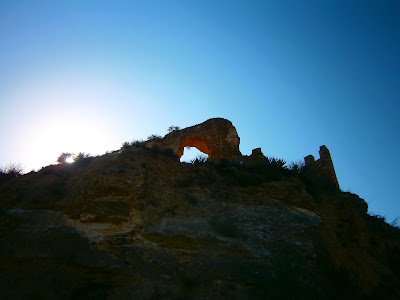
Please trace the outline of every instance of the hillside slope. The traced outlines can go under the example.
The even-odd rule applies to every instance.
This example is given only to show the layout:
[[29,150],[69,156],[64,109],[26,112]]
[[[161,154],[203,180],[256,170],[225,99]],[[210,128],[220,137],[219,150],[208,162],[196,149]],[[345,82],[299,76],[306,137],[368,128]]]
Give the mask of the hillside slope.
[[383,220],[367,215],[367,203],[356,195],[325,187],[292,172],[257,171],[260,164],[247,163],[240,165],[230,162],[189,164],[181,163],[169,152],[137,145],[98,157],[82,159],[76,163],[55,165],[0,183],[0,295],[3,299],[14,298],[48,298],[67,299],[71,298],[146,299],[154,298],[221,299],[285,298],[308,299],[335,299],[339,297],[400,298],[400,230],[387,225]]

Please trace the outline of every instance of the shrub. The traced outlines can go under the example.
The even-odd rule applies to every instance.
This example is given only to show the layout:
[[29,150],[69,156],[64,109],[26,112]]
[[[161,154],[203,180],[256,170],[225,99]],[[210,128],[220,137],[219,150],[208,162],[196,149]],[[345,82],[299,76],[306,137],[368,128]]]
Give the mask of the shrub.
[[371,214],[371,216],[376,217],[374,218],[380,219],[384,221],[386,221],[386,217],[378,214]]
[[74,157],[74,162],[77,164],[81,165],[85,165],[91,162],[94,158],[94,157],[89,154],[82,152],[79,153],[79,154]]
[[73,154],[65,152],[63,153],[57,158],[57,162],[61,164],[67,163],[69,159],[73,157]]
[[5,167],[0,167],[0,182],[5,181],[9,179],[17,177],[23,174],[23,169],[20,164],[10,163]]
[[130,142],[124,142],[122,145],[121,150],[128,150],[134,148],[143,148],[145,146],[144,141],[138,140],[134,140]]
[[303,170],[305,166],[305,163],[303,161],[300,161],[296,162],[292,162],[287,168],[293,173],[297,175],[301,173]]
[[207,162],[207,157],[202,155],[198,155],[195,159],[191,160],[190,163],[195,165],[200,164]]
[[133,145],[137,148],[141,148],[145,147],[145,144],[143,140],[136,140],[132,142],[132,146]]
[[180,127],[178,126],[172,125],[168,128],[168,132],[171,132],[180,130]]
[[161,136],[156,134],[153,134],[147,137],[148,141],[153,141],[162,139],[162,138]]
[[273,157],[267,157],[265,162],[268,166],[268,164],[273,167],[281,168],[282,169],[286,169],[286,167],[284,167],[286,163],[286,161],[285,160]]
[[0,173],[6,175],[13,177],[16,177],[22,175],[23,169],[21,165],[19,164],[14,163],[10,163],[5,167],[3,168],[2,166],[0,169]]
[[287,176],[291,171],[285,166],[286,162],[285,160],[272,157],[267,157],[261,161],[253,162],[239,163],[234,161],[222,160],[216,167],[218,172],[222,175],[231,176],[231,180],[232,184],[237,184],[243,186],[248,186],[261,184],[261,183],[280,179],[284,176]]
[[77,162],[78,162],[83,159],[93,157],[90,154],[82,152],[79,153],[79,154],[74,157],[74,161]]
[[131,143],[129,142],[124,142],[122,145],[121,150],[126,150],[132,147]]
[[399,217],[397,217],[389,224],[393,227],[400,228],[398,222]]

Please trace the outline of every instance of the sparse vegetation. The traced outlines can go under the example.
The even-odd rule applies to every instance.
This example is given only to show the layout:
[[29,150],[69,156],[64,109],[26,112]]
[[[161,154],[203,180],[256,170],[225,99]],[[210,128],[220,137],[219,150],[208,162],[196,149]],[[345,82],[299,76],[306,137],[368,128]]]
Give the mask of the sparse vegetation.
[[80,165],[86,165],[90,163],[94,158],[93,156],[87,153],[81,152],[77,154],[79,155],[74,156],[74,160],[75,164]]
[[172,125],[167,129],[169,133],[171,132],[180,130],[180,127],[178,126]]
[[201,164],[207,162],[207,157],[202,155],[198,155],[197,157],[192,160],[191,159],[191,164],[198,165],[196,164]]
[[148,141],[154,141],[162,139],[162,136],[155,134],[153,134],[147,137]]
[[389,228],[388,226],[389,226],[394,229],[400,229],[400,225],[398,223],[399,217],[397,217],[391,222],[389,222],[385,216],[379,214],[369,213],[369,214],[372,218],[375,224],[380,224],[380,226],[384,225],[384,227]]
[[304,161],[296,161],[298,162],[294,162],[290,163],[288,167],[287,167],[292,173],[297,174],[301,174],[302,171],[305,166],[305,165]]
[[393,227],[399,228],[399,226],[398,221],[399,217],[397,217],[389,224]]
[[383,221],[386,222],[386,217],[378,214],[370,214],[371,216]]
[[127,150],[135,148],[141,148],[145,147],[145,145],[144,141],[140,140],[134,140],[130,142],[124,142],[121,148],[121,150]]
[[19,164],[14,163],[10,163],[4,167],[0,167],[0,182],[3,181],[20,176],[23,172],[23,169],[21,165]]
[[286,162],[285,160],[272,157],[268,157],[263,160],[258,162],[241,162],[229,161],[225,160],[216,165],[217,171],[222,175],[230,175],[233,184],[237,184],[243,186],[257,185],[267,181],[278,180],[284,176],[291,174],[290,170],[285,166]]
[[61,164],[68,163],[68,160],[74,156],[72,153],[65,152],[63,153],[57,158],[57,162]]

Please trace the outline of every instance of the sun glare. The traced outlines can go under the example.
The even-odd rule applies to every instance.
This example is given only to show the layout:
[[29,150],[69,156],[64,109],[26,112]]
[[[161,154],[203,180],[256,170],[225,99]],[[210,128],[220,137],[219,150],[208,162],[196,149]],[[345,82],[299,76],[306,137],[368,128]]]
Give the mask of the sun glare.
[[69,157],[65,160],[67,163],[73,163],[74,161],[73,157],[71,156]]
[[[22,108],[18,107],[12,108],[16,111],[23,109],[22,114],[26,116],[24,120],[24,126],[20,127],[18,140],[23,141],[23,146],[19,146],[21,154],[27,162],[24,166],[27,170],[37,170],[47,165],[54,164],[61,153],[78,153],[82,152],[97,156],[118,146],[119,137],[115,134],[118,120],[115,119],[115,114],[109,111],[110,99],[117,94],[113,84],[102,84],[106,80],[98,79],[88,80],[84,77],[74,78],[57,78],[53,79],[45,77],[33,83],[23,91],[15,95],[16,99],[26,99]],[[65,163],[73,163],[72,157]],[[29,145],[29,151],[26,151],[26,145]]]

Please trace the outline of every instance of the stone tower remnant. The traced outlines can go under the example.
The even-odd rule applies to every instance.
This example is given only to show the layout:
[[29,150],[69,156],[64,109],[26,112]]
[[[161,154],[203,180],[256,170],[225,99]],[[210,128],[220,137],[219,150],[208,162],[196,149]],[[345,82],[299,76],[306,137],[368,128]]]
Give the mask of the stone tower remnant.
[[306,157],[304,159],[306,165],[316,176],[325,178],[332,182],[339,189],[339,185],[334,167],[329,150],[324,144],[319,150],[320,157],[316,162],[313,155],[309,155]]
[[171,148],[180,158],[183,154],[185,147],[195,147],[199,150],[207,154],[209,158],[215,161],[219,161],[224,159],[231,160],[241,157],[242,155],[239,148],[240,139],[235,128],[229,120],[221,118],[213,118],[199,124],[179,130],[172,131],[159,141],[151,141],[147,143],[157,144],[160,148]]

